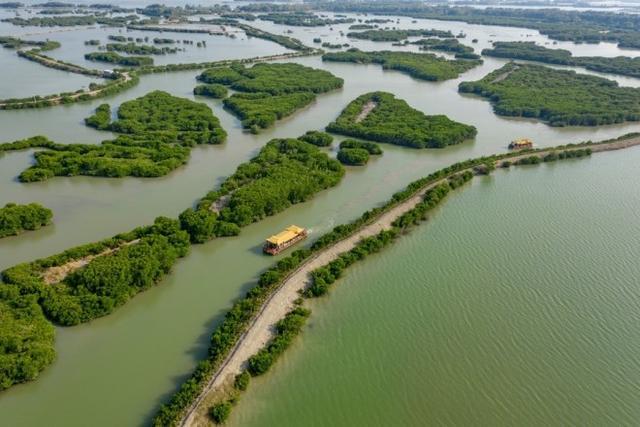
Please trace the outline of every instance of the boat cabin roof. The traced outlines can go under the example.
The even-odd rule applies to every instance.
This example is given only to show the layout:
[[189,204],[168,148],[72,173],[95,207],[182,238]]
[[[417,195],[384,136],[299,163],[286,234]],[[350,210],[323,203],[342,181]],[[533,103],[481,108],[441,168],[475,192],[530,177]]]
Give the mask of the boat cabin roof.
[[304,229],[295,225],[291,225],[284,230],[279,233],[272,236],[267,239],[267,242],[274,245],[280,245],[286,243],[300,234],[304,231]]

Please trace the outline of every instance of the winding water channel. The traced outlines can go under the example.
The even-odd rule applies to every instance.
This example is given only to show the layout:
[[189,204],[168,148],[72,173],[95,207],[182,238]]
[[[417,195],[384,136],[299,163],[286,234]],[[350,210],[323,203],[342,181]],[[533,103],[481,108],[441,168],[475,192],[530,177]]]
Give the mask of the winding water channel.
[[[451,198],[431,222],[393,248],[355,268],[332,295],[315,304],[310,329],[270,374],[254,383],[233,416],[234,425],[299,425],[312,419],[337,425],[420,425],[424,419],[445,424],[470,423],[483,407],[481,424],[492,425],[498,419],[530,422],[595,420],[586,416],[608,406],[609,423],[620,424],[640,417],[637,406],[622,397],[625,392],[637,395],[638,335],[627,323],[640,315],[633,280],[639,274],[630,261],[637,256],[640,230],[624,221],[637,210],[640,193],[627,183],[637,182],[638,148],[623,152],[600,154],[597,158],[523,171],[502,172]],[[442,114],[479,128],[476,140],[442,150],[416,150],[384,145],[385,154],[362,168],[349,168],[342,183],[307,202],[244,229],[241,235],[196,246],[167,279],[107,317],[85,325],[57,329],[57,361],[36,380],[0,394],[0,425],[103,426],[143,424],[193,368],[206,349],[209,334],[226,310],[273,260],[259,253],[263,238],[292,223],[311,228],[312,238],[382,202],[407,183],[455,161],[503,151],[511,139],[529,136],[540,146],[609,138],[640,130],[640,123],[592,128],[553,128],[535,121],[497,117],[486,100],[457,94],[458,82],[478,79],[506,62],[491,58],[459,79],[430,84],[374,65],[323,63],[318,56],[294,61],[329,71],[345,79],[344,89],[319,96],[317,102],[259,135],[244,134],[238,120],[223,109],[219,101],[200,99],[211,107],[230,136],[224,145],[194,148],[189,164],[165,177],[153,179],[56,178],[43,183],[21,184],[15,178],[32,161],[29,151],[0,156],[0,203],[37,201],[55,211],[55,226],[0,241],[0,269],[150,223],[158,215],[176,216],[252,156],[273,137],[295,137],[311,129],[323,129],[356,95],[375,90],[387,90],[428,114]],[[157,88],[192,100],[196,71],[143,76],[137,87],[105,99],[47,109],[0,111],[2,142],[40,134],[59,142],[97,143],[111,135],[85,127],[82,120],[100,103],[120,104]],[[0,61],[13,61],[20,66],[0,84],[0,99],[16,95],[14,88],[26,85],[29,93],[54,93],[88,84],[89,79],[43,68],[2,51]],[[403,27],[449,29],[479,40],[476,50],[489,46],[489,40],[548,40],[532,30],[401,19]],[[270,42],[210,37],[202,61],[237,55],[247,57],[283,52],[283,48]],[[106,37],[107,30],[93,30],[48,34],[64,46],[50,55],[81,64],[84,52],[77,40]],[[567,406],[550,402],[543,391],[563,392],[583,387],[596,390],[563,418],[552,418]],[[640,56],[640,51],[622,51],[612,44],[588,45],[558,44],[576,55]],[[347,25],[326,29],[291,28],[293,35],[310,45],[315,36],[334,43]],[[279,34],[288,28],[257,20],[253,25]],[[389,43],[353,42],[363,50],[390,48]],[[567,362],[587,353],[593,358],[570,370]],[[603,357],[609,357],[616,372],[598,371]],[[609,76],[625,86],[640,86],[640,80]],[[2,34],[29,32],[1,23]],[[201,60],[179,54],[169,63]],[[338,400],[342,403],[330,419],[324,418]],[[545,404],[527,401],[525,391]],[[510,394],[505,384],[517,377]],[[35,88],[33,75],[45,76]],[[570,418],[589,405],[580,418]],[[562,313],[577,321],[568,324]],[[573,382],[580,373],[586,382]]]

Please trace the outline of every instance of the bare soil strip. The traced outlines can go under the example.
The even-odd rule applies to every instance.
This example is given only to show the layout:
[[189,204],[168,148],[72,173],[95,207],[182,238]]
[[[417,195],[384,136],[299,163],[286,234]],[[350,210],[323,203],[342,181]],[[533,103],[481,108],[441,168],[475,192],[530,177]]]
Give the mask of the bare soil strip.
[[89,255],[85,257],[67,262],[67,263],[60,266],[51,267],[45,270],[42,274],[42,277],[46,285],[51,285],[59,283],[65,279],[68,275],[81,268],[89,264],[93,260],[99,257],[109,255],[118,251],[123,247],[133,245],[139,242],[141,239],[136,239],[129,242],[124,243],[119,247],[108,249],[96,255]]
[[365,119],[377,106],[378,105],[377,103],[373,101],[369,101],[368,103],[364,105],[362,110],[355,120],[355,123],[359,123]]
[[510,74],[519,69],[519,67],[515,65],[513,69],[502,74],[492,81],[491,84],[494,84],[502,81],[506,79]]
[[[364,226],[361,230],[323,250],[305,262],[287,277],[280,286],[265,302],[262,308],[221,365],[212,376],[208,383],[180,422],[180,426],[200,426],[211,425],[207,415],[207,408],[215,403],[215,399],[220,393],[225,384],[232,383],[234,377],[242,371],[250,357],[261,349],[273,336],[275,324],[294,308],[294,302],[299,296],[299,292],[309,285],[310,273],[334,260],[342,253],[351,249],[363,238],[373,236],[384,230],[391,228],[392,221],[412,209],[420,202],[427,191],[444,182],[447,177],[426,186],[415,195],[382,214],[374,223]],[[566,151],[589,148],[594,152],[611,151],[640,145],[640,136],[607,143],[589,146],[580,146],[529,152],[497,162],[498,167],[505,161],[515,162],[522,158],[533,156],[542,157],[553,151]]]

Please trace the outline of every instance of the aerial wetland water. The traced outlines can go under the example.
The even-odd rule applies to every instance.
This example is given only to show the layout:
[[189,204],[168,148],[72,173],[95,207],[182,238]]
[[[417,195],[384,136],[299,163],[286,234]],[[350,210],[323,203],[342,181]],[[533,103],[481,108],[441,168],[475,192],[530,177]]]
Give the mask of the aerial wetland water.
[[[232,425],[297,425],[303,420],[327,420],[337,425],[460,423],[478,421],[488,426],[500,420],[546,424],[582,420],[624,424],[640,417],[636,406],[638,337],[627,323],[637,316],[633,285],[638,229],[626,219],[633,218],[639,193],[626,183],[637,181],[638,148],[623,152],[601,154],[589,160],[498,173],[454,194],[433,216],[433,220],[381,254],[352,269],[330,296],[312,304],[314,314],[303,336],[266,377],[256,381],[232,415]],[[222,181],[273,137],[295,137],[310,129],[323,129],[354,98],[369,91],[387,90],[427,114],[443,114],[479,129],[475,140],[441,150],[414,150],[384,144],[384,155],[362,168],[349,168],[341,184],[317,195],[314,199],[243,229],[240,236],[197,245],[158,286],[140,295],[109,316],[81,326],[57,329],[57,360],[34,381],[3,392],[0,401],[0,423],[8,425],[124,425],[143,425],[205,353],[209,334],[235,299],[242,295],[273,259],[260,255],[263,238],[292,223],[310,228],[312,238],[380,204],[409,182],[457,161],[503,151],[513,137],[530,136],[541,147],[588,140],[601,140],[640,130],[639,124],[581,128],[553,128],[533,120],[498,118],[485,100],[456,93],[459,81],[477,80],[507,62],[493,58],[450,82],[428,83],[373,65],[323,63],[319,56],[294,59],[297,63],[327,70],[346,81],[343,89],[323,94],[308,107],[255,136],[244,132],[238,119],[223,109],[220,101],[196,98],[210,106],[229,135],[225,144],[195,148],[187,165],[164,177],[151,179],[57,178],[42,183],[20,184],[15,178],[31,161],[31,152],[8,153],[0,158],[0,203],[36,201],[54,210],[55,226],[0,241],[0,269],[150,223],[159,214],[173,217]],[[84,103],[34,110],[1,111],[0,120],[3,142],[40,134],[62,143],[96,143],[113,135],[85,127],[82,120],[104,101],[114,107],[158,88],[190,100],[199,70],[143,76],[138,85],[115,96]],[[403,27],[450,29],[480,40],[476,50],[489,46],[488,39],[549,41],[532,30],[403,19]],[[208,36],[202,59],[166,55],[167,63],[220,59],[235,47],[246,57],[284,52],[277,44]],[[65,78],[80,78],[69,90],[89,83],[89,78],[51,70],[17,57],[8,59],[39,76],[60,73],[32,93],[60,93]],[[106,39],[104,29],[49,34],[63,46],[49,55],[80,64],[86,49],[65,50],[65,40]],[[588,45],[558,44],[578,55],[640,55],[639,51],[622,51],[612,44]],[[313,38],[330,33],[328,28],[292,28],[292,35],[311,45]],[[28,73],[11,73],[7,88],[30,84]],[[391,48],[390,44],[348,40],[365,51]],[[279,34],[289,27],[256,20],[252,25]],[[638,79],[607,76],[623,85],[638,86]],[[183,33],[162,36],[184,39]]]

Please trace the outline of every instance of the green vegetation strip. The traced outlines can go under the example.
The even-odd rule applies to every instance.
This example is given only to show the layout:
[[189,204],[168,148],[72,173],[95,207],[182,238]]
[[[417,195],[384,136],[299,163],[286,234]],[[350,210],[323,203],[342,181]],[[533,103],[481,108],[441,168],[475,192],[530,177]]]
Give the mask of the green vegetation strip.
[[475,59],[461,59],[451,60],[428,53],[423,53],[388,51],[382,51],[366,52],[353,48],[346,51],[327,53],[322,56],[322,61],[341,62],[348,62],[361,64],[378,63],[385,69],[401,71],[417,79],[432,81],[442,81],[456,78],[461,74],[481,64],[483,60]]
[[[196,402],[208,383],[212,375],[216,373],[264,305],[286,280],[290,277],[306,262],[318,256],[321,251],[351,236],[366,226],[374,222],[384,213],[414,196],[427,187],[443,180],[447,180],[450,187],[458,187],[468,174],[458,175],[476,167],[480,174],[494,168],[496,163],[503,163],[509,159],[522,157],[524,153],[531,153],[531,156],[539,156],[545,153],[582,150],[585,155],[591,154],[591,147],[604,146],[637,138],[639,134],[629,134],[618,139],[596,143],[589,142],[539,150],[528,150],[478,158],[454,164],[411,183],[403,190],[395,194],[383,205],[365,212],[361,217],[350,223],[337,226],[331,231],[317,239],[309,249],[303,249],[292,252],[290,256],[281,259],[261,275],[256,286],[248,291],[244,298],[238,300],[226,314],[224,320],[216,328],[212,334],[207,357],[199,362],[193,373],[180,387],[165,405],[160,408],[153,421],[154,426],[176,426],[187,412]],[[434,199],[424,198],[423,203],[394,223],[396,228],[405,229],[423,218],[424,212],[428,211]],[[245,375],[235,380],[238,389],[246,388],[248,381]],[[230,412],[233,402],[223,402],[219,412]],[[362,243],[377,248],[380,243]],[[357,250],[353,253],[366,255],[365,250]],[[623,148],[637,143],[633,143],[618,147]],[[384,241],[389,237],[381,237]]]
[[0,209],[0,238],[16,235],[28,230],[36,230],[43,226],[50,225],[53,215],[52,211],[38,204],[34,203],[26,205],[20,205],[13,203],[9,203]]
[[93,52],[84,55],[84,58],[90,61],[96,61],[110,63],[125,66],[136,66],[153,65],[153,58],[144,56],[122,56],[114,52]]
[[584,67],[589,70],[598,72],[614,74],[640,78],[640,57],[629,57],[623,56],[611,57],[584,56],[586,57],[574,57],[569,50],[559,49],[552,49],[542,46],[536,45],[535,42],[495,42],[492,49],[483,49],[482,55],[504,58],[516,59],[534,61],[553,64]]
[[405,30],[400,30],[372,29],[367,31],[355,32],[348,32],[346,37],[358,39],[382,42],[395,42],[404,40],[410,37],[431,37],[454,38],[454,34],[450,31],[437,30],[433,29],[422,29],[417,30],[413,29]]
[[372,92],[360,96],[349,104],[335,121],[327,126],[327,131],[331,132],[378,142],[382,142],[416,148],[440,148],[450,145],[457,144],[476,135],[475,127],[455,122],[442,115],[429,116],[409,106],[405,101],[397,99],[393,94],[384,92]]
[[579,74],[573,71],[558,70],[537,65],[509,63],[476,82],[464,82],[459,85],[459,91],[465,93],[473,93],[489,99],[493,105],[495,113],[499,115],[536,118],[547,122],[552,126],[594,126],[640,120],[640,88],[619,87],[617,82],[594,76]]

